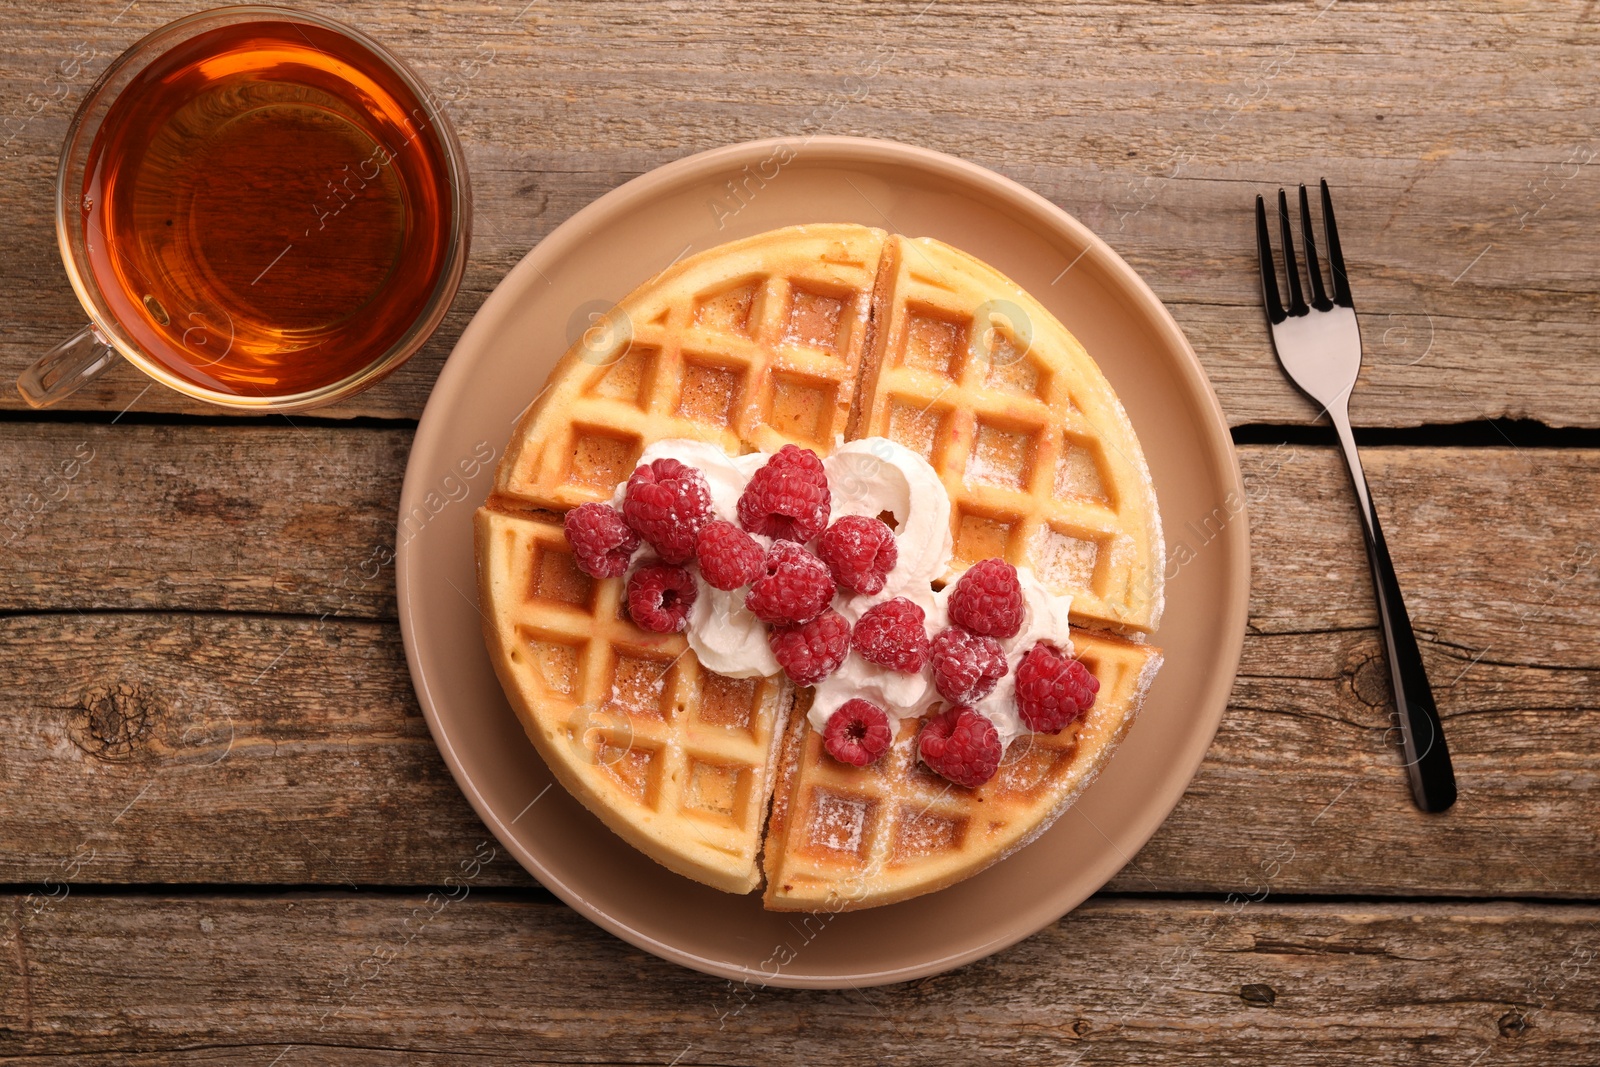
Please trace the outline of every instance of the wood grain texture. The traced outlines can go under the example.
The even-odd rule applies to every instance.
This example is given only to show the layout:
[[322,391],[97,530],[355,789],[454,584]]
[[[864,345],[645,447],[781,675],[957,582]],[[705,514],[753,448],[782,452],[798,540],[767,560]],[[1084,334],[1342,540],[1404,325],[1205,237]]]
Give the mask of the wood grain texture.
[[[1366,342],[1366,366],[1352,404],[1358,425],[1409,425],[1512,415],[1563,425],[1600,426],[1600,365],[1591,357],[1600,338],[1600,246],[1592,238],[1600,197],[1600,104],[1591,87],[1600,38],[1590,6],[1546,1],[1519,6],[1248,3],[1173,6],[1110,2],[1043,8],[1016,3],[814,3],[768,7],[723,2],[662,10],[625,3],[360,3],[316,7],[372,33],[413,63],[449,105],[468,154],[477,203],[472,262],[454,310],[426,350],[387,382],[326,414],[416,417],[449,347],[489,290],[528,248],[583,205],[629,178],[694,151],[764,136],[843,133],[903,139],[980,162],[1037,189],[1106,237],[1152,285],[1190,337],[1234,422],[1301,422],[1313,413],[1278,372],[1260,312],[1249,209],[1252,194],[1324,176],[1333,184]],[[55,7],[4,4],[11,45],[0,65],[0,199],[7,256],[0,266],[0,376],[10,378],[83,319],[58,260],[51,219],[55,156],[71,113],[95,74],[140,34],[191,10],[182,0],[99,6],[80,1]],[[81,410],[200,411],[124,366],[68,403]]]
[[[0,425],[0,461],[10,473],[8,490],[0,500],[0,542],[9,556],[0,577],[0,603],[8,610],[162,610],[271,612],[310,616],[394,617],[392,558],[402,480],[411,431],[301,428],[279,416],[256,426]],[[468,490],[474,503],[487,494],[492,463]]]
[[[0,620],[4,659],[29,665],[27,686],[0,693],[0,779],[9,783],[0,839],[27,844],[0,854],[0,882],[40,883],[88,842],[96,858],[74,881],[436,884],[478,826],[430,741],[410,690],[393,614],[392,574],[369,563],[391,517],[404,431],[61,426],[0,433],[0,455],[31,479],[87,441],[95,456],[64,498],[15,544],[0,594],[9,610],[44,611]],[[1249,633],[1228,715],[1183,804],[1112,887],[1126,891],[1255,892],[1267,880],[1276,891],[1588,897],[1600,890],[1592,844],[1600,830],[1600,793],[1595,782],[1600,543],[1580,502],[1600,497],[1600,453],[1582,450],[1370,449],[1367,468],[1445,719],[1461,785],[1461,803],[1443,818],[1414,812],[1398,765],[1370,585],[1345,472],[1329,448],[1252,446],[1240,450],[1251,507],[1254,594]],[[1169,550],[1203,552],[1206,516],[1167,515]],[[279,491],[307,461],[325,467],[312,481],[337,488]],[[496,885],[527,882],[509,867],[486,876]]]
[[707,1064],[756,1063],[1258,1064],[1397,1063],[1589,1064],[1600,1037],[1600,997],[1593,934],[1600,910],[1590,906],[1440,905],[1221,905],[1163,901],[1096,900],[1019,945],[954,973],[891,987],[825,992],[766,989],[702,976],[633,950],[562,907],[475,895],[468,884],[459,897],[306,895],[285,899],[70,896],[31,913],[13,898],[0,944],[0,1059],[11,1064],[129,1065],[243,1063],[297,1067],[307,1064],[584,1063]]
[[[377,388],[319,415],[401,420],[340,428],[202,409],[121,366],[65,404],[65,411],[205,414],[208,421],[106,426],[4,413],[22,402],[0,389],[0,674],[0,1064],[164,1064],[731,1063],[1592,1064],[1600,1047],[1598,689],[1600,450],[1368,448],[1368,475],[1445,720],[1462,790],[1456,809],[1430,818],[1411,808],[1393,737],[1369,578],[1345,472],[1326,446],[1243,447],[1254,567],[1249,631],[1228,714],[1184,801],[1106,892],[1017,947],[951,974],[886,989],[796,994],[712,980],[632,949],[558,904],[488,838],[430,740],[405,668],[388,557],[410,432],[448,351],[488,292],[528,249],[597,196],[670,160],[747,138],[833,133],[895,138],[980,162],[1040,192],[1106,237],[1164,300],[1196,349],[1232,423],[1304,423],[1314,412],[1279,373],[1260,312],[1249,206],[1253,194],[1326,176],[1334,188],[1367,357],[1351,411],[1358,426],[1407,426],[1515,415],[1559,426],[1600,427],[1600,101],[1592,85],[1600,48],[1594,3],[1386,5],[1363,0],[1042,6],[999,0],[683,4],[309,1],[372,34],[413,64],[447,104],[466,148],[476,196],[472,259],[454,309],[420,356]],[[8,380],[83,320],[58,258],[51,214],[56,155],[73,110],[99,71],[143,33],[195,9],[191,1],[0,3],[0,379]],[[1165,515],[1174,560],[1208,551],[1210,515]]]

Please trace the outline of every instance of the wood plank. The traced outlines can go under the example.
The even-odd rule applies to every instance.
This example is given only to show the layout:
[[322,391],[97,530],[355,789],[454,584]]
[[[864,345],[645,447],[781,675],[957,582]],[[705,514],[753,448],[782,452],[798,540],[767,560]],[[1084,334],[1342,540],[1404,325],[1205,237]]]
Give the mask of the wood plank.
[[[414,700],[393,624],[200,615],[80,615],[72,613],[0,621],[0,646],[8,662],[29,662],[28,685],[0,695],[0,769],[7,784],[0,839],[20,843],[0,855],[0,882],[17,884],[134,882],[435,885],[451,872],[454,857],[485,833],[441,763]],[[1600,832],[1600,802],[1592,775],[1595,668],[1550,669],[1484,656],[1462,684],[1440,690],[1462,798],[1448,816],[1429,818],[1411,808],[1381,698],[1376,636],[1367,630],[1250,637],[1230,709],[1194,783],[1170,819],[1111,887],[1127,891],[1352,893],[1588,897],[1600,890],[1592,843]],[[528,876],[507,864],[485,875],[485,885],[525,885]]]
[[[447,98],[466,147],[477,196],[473,256],[463,292],[440,334],[394,378],[327,414],[416,417],[452,341],[492,286],[526,250],[581,206],[630,177],[699,149],[775,134],[848,133],[906,140],[982,162],[1039,190],[1108,238],[1171,307],[1204,361],[1233,422],[1302,422],[1313,412],[1278,373],[1259,312],[1249,212],[1251,194],[1325,175],[1335,187],[1368,353],[1353,405],[1361,425],[1405,425],[1516,415],[1560,425],[1600,426],[1600,366],[1582,356],[1600,341],[1600,248],[1592,239],[1600,110],[1590,84],[1600,37],[1584,6],[1542,2],[1514,12],[1462,3],[1421,7],[1231,3],[1159,9],[1117,1],[1046,10],[1019,3],[860,6],[827,0],[785,16],[726,1],[663,14],[624,3],[392,5],[360,0],[334,12],[396,48]],[[190,10],[182,0],[155,0],[124,9],[81,1],[46,7],[1,3],[14,46],[0,63],[0,118],[8,156],[0,177],[7,256],[0,275],[10,300],[0,322],[0,377],[10,378],[82,320],[59,263],[50,221],[56,154],[72,110],[97,72],[136,36]],[[124,367],[69,402],[79,410],[199,411]]]
[[[412,692],[397,627],[387,624],[207,615],[71,615],[8,619],[7,662],[30,662],[28,692],[10,691],[5,752],[7,795],[3,840],[14,843],[2,868],[28,883],[63,877],[76,882],[266,882],[351,885],[411,880],[426,870],[428,882],[462,840],[485,833],[440,759]],[[527,876],[503,864],[500,881],[528,885]]]
[[[15,490],[0,514],[0,537],[10,564],[0,574],[0,611],[79,610],[241,611],[376,618],[393,617],[393,579],[384,562],[392,549],[409,431],[300,427],[271,422],[256,426],[175,426],[0,423],[0,460]],[[1371,448],[1363,457],[1414,621],[1440,647],[1477,650],[1507,641],[1506,620],[1515,620],[1516,648],[1531,661],[1553,667],[1591,649],[1584,626],[1595,625],[1596,538],[1586,513],[1571,503],[1600,497],[1600,450]],[[1352,491],[1334,449],[1300,445],[1249,445],[1238,450],[1247,490],[1254,560],[1252,626],[1263,633],[1312,628],[1347,630],[1376,624]],[[1165,514],[1170,568],[1181,577],[1183,556],[1203,551],[1218,516]],[[495,456],[460,485],[443,488],[465,507],[484,496]],[[1474,597],[1459,595],[1469,581]]]
[[[249,426],[151,426],[64,424],[0,424],[0,448],[14,490],[0,514],[0,539],[8,555],[0,598],[7,610],[171,609],[381,617],[394,616],[392,559],[401,483],[412,434],[407,430],[343,430],[293,426],[280,418]],[[459,491],[475,502],[487,495],[492,463]]]
[[[88,855],[69,881],[432,884],[446,876],[463,843],[483,832],[444,768],[415,706],[396,628],[389,623],[202,614],[92,614],[61,612],[0,620],[0,643],[9,662],[30,662],[28,685],[0,696],[0,769],[9,785],[0,838],[29,844],[0,856],[0,882],[45,883]],[[1446,817],[1424,817],[1410,806],[1392,740],[1377,637],[1369,622],[1352,629],[1321,626],[1249,635],[1231,707],[1198,777],[1164,828],[1111,885],[1129,891],[1420,893],[1452,895],[1592,896],[1600,883],[1591,845],[1600,829],[1600,804],[1593,777],[1594,651],[1544,663],[1534,633],[1551,625],[1529,615],[1528,631],[1482,651],[1426,640],[1461,786],[1461,801]],[[490,884],[527,884],[521,871],[505,868],[486,876]]]
[[496,1063],[936,1063],[1327,1064],[1335,1040],[1340,1061],[1588,1065],[1600,1036],[1600,1005],[1592,937],[1600,910],[1592,906],[1233,904],[1097,899],[1020,945],[953,973],[903,985],[836,992],[765,989],[703,976],[636,951],[561,906],[474,895],[461,899],[339,894],[289,898],[70,896],[30,914],[15,897],[4,902],[9,927],[0,937],[0,1058],[11,1064],[132,1065],[238,1063],[444,1064],[482,1056]]
[[[392,613],[392,577],[367,565],[391,523],[404,431],[62,426],[0,429],[0,451],[21,485],[40,484],[86,442],[93,455],[59,501],[13,543],[1,586],[7,610],[47,611],[0,620],[8,662],[29,664],[28,684],[0,695],[0,777],[10,784],[0,839],[31,843],[0,858],[0,882],[41,882],[87,841],[97,858],[76,881],[430,884],[443,877],[454,849],[481,829],[443,767],[417,712],[395,627],[346,617]],[[1600,497],[1600,453],[1589,451],[1370,449],[1368,469],[1445,717],[1463,791],[1460,805],[1441,819],[1411,809],[1395,753],[1368,577],[1344,472],[1330,449],[1252,446],[1241,450],[1251,504],[1255,598],[1240,676],[1217,740],[1183,804],[1113,886],[1128,891],[1225,891],[1256,886],[1270,869],[1277,889],[1300,892],[1593,895],[1600,875],[1592,855],[1600,814],[1593,774],[1600,560],[1586,512],[1570,502]],[[1168,517],[1170,549],[1202,552],[1203,515]],[[219,611],[287,612],[301,617],[215,615]],[[311,462],[320,478],[286,475]],[[527,884],[509,869],[500,882]]]

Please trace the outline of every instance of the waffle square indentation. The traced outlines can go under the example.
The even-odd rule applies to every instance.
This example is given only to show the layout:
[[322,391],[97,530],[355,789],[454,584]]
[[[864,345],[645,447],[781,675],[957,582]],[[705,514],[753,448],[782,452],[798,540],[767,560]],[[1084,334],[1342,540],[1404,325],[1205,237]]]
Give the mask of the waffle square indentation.
[[631,744],[625,746],[612,739],[602,739],[594,750],[593,757],[597,768],[616,782],[620,790],[636,801],[648,807],[655,807],[659,798],[660,761],[656,750]]
[[1057,498],[1075,498],[1095,503],[1109,504],[1098,446],[1069,434],[1064,440],[1062,453],[1057,462],[1054,480],[1054,493]]
[[753,728],[760,698],[761,678],[734,678],[702,670],[700,698],[696,706],[697,716],[701,722],[710,725],[748,730]]
[[782,339],[785,343],[803,346],[830,353],[838,353],[845,350],[848,336],[849,321],[846,317],[847,302],[844,298],[796,287],[793,291],[789,312],[784,326]]
[[925,858],[960,849],[966,837],[968,821],[965,817],[953,817],[919,807],[902,807],[890,842],[890,862],[898,864],[911,863]]
[[570,456],[564,480],[568,484],[601,491],[608,496],[616,485],[631,475],[641,449],[638,436],[599,427],[574,424]]
[[701,295],[695,302],[693,321],[696,326],[724,333],[745,337],[751,336],[752,312],[761,279],[748,279],[723,290]]
[[958,507],[954,544],[954,554],[957,560],[970,564],[992,558],[1006,558],[1011,541],[1020,520],[1017,516]]
[[838,384],[783,372],[774,372],[770,409],[765,421],[782,436],[827,447],[834,436]]
[[1023,798],[1032,796],[1051,781],[1060,765],[1071,760],[1076,744],[1069,739],[1064,745],[1059,737],[1044,738],[1033,734],[1024,734],[1015,740],[1007,751],[995,777],[987,788],[999,798]]
[[677,414],[695,422],[713,426],[728,426],[734,421],[734,414],[744,391],[745,369],[686,356],[684,360],[679,396],[676,408]]
[[938,451],[948,438],[949,409],[914,397],[890,400],[885,436],[933,462]]
[[580,654],[577,645],[565,641],[553,640],[548,636],[520,626],[517,631],[517,642],[510,651],[512,661],[528,665],[547,690],[565,696],[572,696],[577,693],[581,681]]
[[566,605],[587,611],[593,603],[595,584],[594,579],[580,571],[571,552],[564,546],[549,542],[535,541],[531,573],[532,597]]
[[589,384],[585,391],[588,395],[626,402],[644,410],[651,392],[660,350],[652,346],[632,345],[614,359],[599,377]]
[[1024,492],[1031,483],[1034,458],[1040,447],[1040,434],[1038,430],[994,422],[979,418],[976,424],[974,443],[968,458],[965,474],[966,480]]
[[981,369],[984,385],[997,391],[1017,396],[1047,401],[1048,374],[1030,354],[1029,349],[1020,345],[1007,334],[996,330],[990,332],[993,339],[985,354]]
[[807,846],[814,851],[835,853],[864,859],[870,849],[871,835],[876,823],[878,803],[874,798],[854,796],[820,788],[815,790],[804,831]]
[[1028,553],[1029,560],[1039,578],[1048,585],[1060,588],[1094,589],[1097,568],[1102,552],[1102,543],[1100,538],[1046,524],[1038,529]]
[[747,808],[752,774],[748,767],[717,763],[691,757],[683,797],[683,805],[688,810],[720,818],[736,825],[742,822],[742,816]]
[[619,650],[613,664],[609,693],[609,704],[621,708],[634,715],[662,720],[670,719],[674,713],[671,672],[674,661]]
[[908,311],[903,345],[900,355],[900,364],[952,378],[958,376],[971,324],[970,320],[951,320],[926,311]]

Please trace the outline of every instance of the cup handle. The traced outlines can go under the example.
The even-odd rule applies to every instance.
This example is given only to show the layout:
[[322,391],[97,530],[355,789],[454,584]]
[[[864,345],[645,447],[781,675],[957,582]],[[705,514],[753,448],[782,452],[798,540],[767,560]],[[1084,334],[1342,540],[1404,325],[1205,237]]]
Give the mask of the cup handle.
[[117,360],[118,352],[93,325],[87,325],[72,337],[52,349],[24,371],[17,381],[18,392],[32,408],[43,408],[55,404],[99,375]]

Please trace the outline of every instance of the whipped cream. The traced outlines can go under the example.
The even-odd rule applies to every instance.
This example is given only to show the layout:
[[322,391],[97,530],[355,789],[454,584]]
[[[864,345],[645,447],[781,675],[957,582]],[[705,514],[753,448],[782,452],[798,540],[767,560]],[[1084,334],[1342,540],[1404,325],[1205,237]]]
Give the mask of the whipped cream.
[[[854,624],[871,606],[899,596],[923,608],[925,631],[930,637],[948,626],[948,598],[955,585],[934,589],[952,561],[951,502],[937,471],[920,455],[891,440],[875,437],[840,444],[823,462],[831,494],[831,521],[848,514],[884,518],[896,534],[897,560],[878,595],[836,594],[832,606]],[[732,677],[770,676],[782,670],[770,650],[767,627],[744,606],[745,590],[715,590],[693,567],[698,592],[685,629],[688,642],[706,669]],[[1050,592],[1028,567],[1017,569],[1024,599],[1024,619],[1017,636],[1001,642],[1009,672],[974,709],[994,722],[1003,748],[1028,731],[1015,705],[1015,669],[1022,656],[1039,641],[1047,641],[1071,655],[1068,621],[1071,597]],[[890,671],[869,663],[852,650],[838,670],[816,684],[807,721],[820,732],[833,712],[851,699],[864,698],[884,709],[893,723],[924,715],[941,700],[933,684],[931,666],[916,674]],[[738,526],[737,503],[752,475],[769,459],[763,452],[730,458],[718,445],[691,439],[665,439],[645,447],[638,465],[669,457],[699,469],[707,479],[716,516]],[[617,487],[611,503],[621,509],[627,482]],[[772,539],[752,534],[766,548]]]
[[853,515],[872,517],[893,516],[889,524],[896,534],[897,563],[886,577],[885,589],[871,597],[853,596],[849,605],[834,604],[852,623],[871,605],[900,595],[930,612],[935,604],[932,582],[944,575],[954,548],[950,526],[951,503],[937,472],[920,455],[895,442],[879,437],[845,443],[823,460],[832,499],[832,519]]

